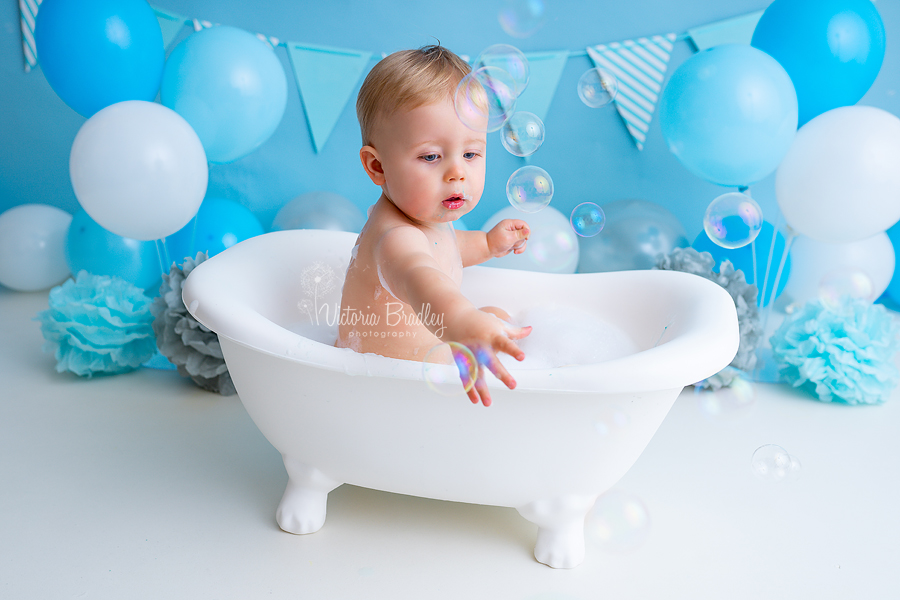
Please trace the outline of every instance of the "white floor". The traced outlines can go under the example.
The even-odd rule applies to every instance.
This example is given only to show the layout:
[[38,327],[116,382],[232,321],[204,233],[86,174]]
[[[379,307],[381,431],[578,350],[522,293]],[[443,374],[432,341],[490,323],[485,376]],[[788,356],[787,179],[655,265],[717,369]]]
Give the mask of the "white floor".
[[[646,542],[631,553],[608,553],[591,534],[585,564],[574,570],[553,570],[534,561],[531,552],[537,529],[511,509],[439,502],[343,486],[330,494],[327,525],[315,535],[295,536],[279,531],[273,515],[287,479],[279,456],[253,425],[237,397],[224,398],[202,391],[172,371],[141,370],[130,374],[89,380],[54,372],[52,357],[41,353],[42,338],[34,314],[46,307],[46,293],[20,294],[0,288],[0,597],[12,599],[54,598],[153,599],[168,598],[415,599],[566,600],[676,598],[759,599],[894,598],[900,591],[900,391],[885,405],[865,408],[822,404],[783,386],[756,384],[754,401],[745,410],[727,410],[729,398],[684,392],[637,464],[615,488],[641,499],[653,519]],[[749,469],[752,453],[763,444],[780,444],[803,463],[800,480],[774,483],[758,479]],[[714,417],[709,406],[726,409]]]

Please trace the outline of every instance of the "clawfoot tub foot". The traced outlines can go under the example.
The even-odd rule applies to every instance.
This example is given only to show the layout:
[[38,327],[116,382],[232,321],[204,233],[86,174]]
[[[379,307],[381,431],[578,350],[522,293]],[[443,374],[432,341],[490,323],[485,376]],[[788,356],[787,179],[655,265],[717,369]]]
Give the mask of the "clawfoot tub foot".
[[276,519],[280,528],[288,533],[301,534],[315,533],[324,525],[326,513],[327,494],[341,484],[332,480],[317,469],[283,455],[284,463],[289,476],[289,480],[283,496],[276,512]]
[[516,509],[524,518],[539,526],[534,555],[537,561],[554,568],[574,568],[582,563],[585,556],[584,525],[585,517],[596,501],[597,496],[577,496],[574,495],[534,502]]

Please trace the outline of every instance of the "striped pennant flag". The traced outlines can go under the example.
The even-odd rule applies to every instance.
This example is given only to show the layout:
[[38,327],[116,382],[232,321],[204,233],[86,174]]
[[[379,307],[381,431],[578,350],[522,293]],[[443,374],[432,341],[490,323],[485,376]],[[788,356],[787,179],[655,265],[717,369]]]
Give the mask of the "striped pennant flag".
[[587,51],[595,66],[611,73],[618,79],[618,92],[614,101],[618,110],[635,142],[638,149],[642,150],[664,79],[676,34],[675,33],[588,47]]
[[20,15],[24,61],[24,69],[26,73],[31,71],[37,64],[38,60],[34,37],[35,20],[41,0],[19,0]]

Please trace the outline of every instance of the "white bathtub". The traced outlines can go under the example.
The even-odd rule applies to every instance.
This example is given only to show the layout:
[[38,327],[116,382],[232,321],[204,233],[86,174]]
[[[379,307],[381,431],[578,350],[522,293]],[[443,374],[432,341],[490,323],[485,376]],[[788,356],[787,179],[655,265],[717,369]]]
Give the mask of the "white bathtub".
[[[259,429],[282,455],[290,479],[275,516],[281,528],[292,533],[313,533],[324,525],[327,493],[343,483],[397,493],[444,500],[512,507],[538,526],[535,559],[553,567],[576,567],[584,558],[584,518],[596,500],[628,471],[651,439],[683,387],[713,375],[732,360],[740,340],[734,301],[721,287],[699,277],[669,270],[563,275],[474,267],[465,269],[463,292],[478,306],[497,305],[516,315],[532,306],[553,305],[589,312],[619,327],[634,342],[637,352],[602,362],[546,369],[510,369],[519,385],[512,391],[490,375],[492,407],[473,406],[464,395],[449,398],[435,393],[425,384],[421,363],[363,354],[332,347],[319,328],[314,333],[327,344],[294,333],[308,329],[317,313],[323,326],[339,302],[341,283],[356,235],[342,232],[297,230],[271,233],[244,241],[195,268],[184,285],[183,298],[192,315],[219,335],[224,357],[241,400]],[[615,414],[618,427],[605,427],[607,417]]]

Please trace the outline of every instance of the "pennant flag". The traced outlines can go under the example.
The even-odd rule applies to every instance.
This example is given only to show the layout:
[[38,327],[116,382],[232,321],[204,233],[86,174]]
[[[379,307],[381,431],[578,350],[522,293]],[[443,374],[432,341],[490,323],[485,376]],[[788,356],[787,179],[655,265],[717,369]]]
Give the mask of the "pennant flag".
[[189,19],[163,10],[155,7],[151,7],[155,14],[160,25],[163,38],[164,46],[166,49],[170,45]]
[[638,150],[642,150],[663,82],[676,34],[660,35],[587,48],[588,53],[595,66],[613,74],[618,81],[618,91],[614,101],[617,109],[634,140]]
[[729,43],[736,43],[749,44],[756,26],[764,11],[760,10],[740,16],[694,28],[688,30],[687,34],[694,44],[699,52],[714,46]]
[[371,53],[323,46],[303,45],[288,41],[287,46],[314,146],[317,153],[321,151],[345,107],[371,57]]
[[34,29],[36,17],[41,0],[19,0],[20,16],[22,39],[24,58],[24,69],[26,73],[31,71],[37,64],[38,60],[34,37]]
[[526,111],[534,114],[544,121],[569,55],[568,50],[558,52],[536,53],[526,53],[529,68],[529,80],[526,88],[517,100],[516,111]]

